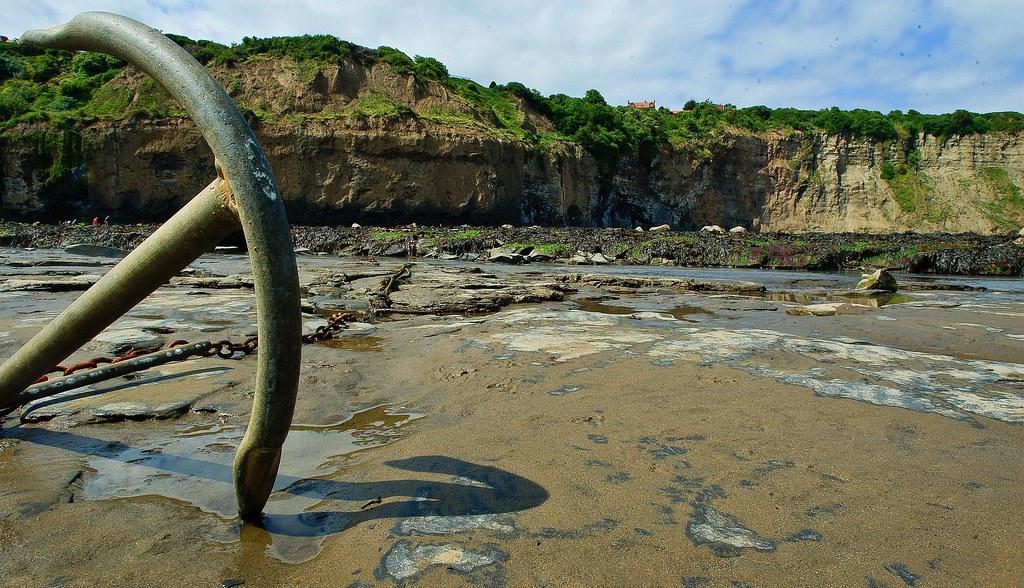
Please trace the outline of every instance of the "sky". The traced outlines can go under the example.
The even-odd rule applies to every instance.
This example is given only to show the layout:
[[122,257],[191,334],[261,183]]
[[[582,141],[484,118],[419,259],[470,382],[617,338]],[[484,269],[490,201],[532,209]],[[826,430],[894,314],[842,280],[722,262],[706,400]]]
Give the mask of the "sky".
[[432,56],[446,64],[450,73],[482,83],[518,81],[543,93],[582,96],[590,88],[598,89],[610,104],[654,99],[660,107],[678,108],[691,99],[746,106],[759,105],[813,109],[831,107],[944,113],[963,108],[977,112],[1024,111],[1024,0],[778,0],[679,0],[675,1],[563,0],[366,1],[360,0],[0,0],[0,33],[14,39],[27,29],[52,27],[85,10],[107,10],[135,18],[162,31],[229,44],[245,37],[328,33],[363,46],[389,45],[412,55]]

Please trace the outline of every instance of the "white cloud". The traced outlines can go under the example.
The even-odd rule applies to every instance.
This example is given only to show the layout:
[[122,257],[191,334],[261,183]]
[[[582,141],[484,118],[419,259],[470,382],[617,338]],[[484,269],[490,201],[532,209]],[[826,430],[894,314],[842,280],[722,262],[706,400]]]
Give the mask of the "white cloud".
[[830,106],[947,111],[963,107],[978,111],[1021,110],[1024,103],[1024,3],[1019,0],[909,0],[902,2],[863,0],[842,5],[828,0],[785,1],[768,4],[754,0],[659,2],[618,0],[597,2],[523,0],[516,2],[345,1],[271,0],[266,2],[166,0],[141,2],[125,0],[5,0],[0,12],[0,33],[17,37],[24,29],[54,26],[85,10],[100,9],[125,14],[165,31],[230,43],[245,37],[327,32],[366,46],[391,45],[411,54],[431,55],[445,62],[451,72],[483,82],[520,81],[547,94],[561,92],[579,96],[588,88],[598,88],[612,104],[632,99],[656,99],[660,105],[675,107],[692,98],[747,105],[760,104],[817,108]]

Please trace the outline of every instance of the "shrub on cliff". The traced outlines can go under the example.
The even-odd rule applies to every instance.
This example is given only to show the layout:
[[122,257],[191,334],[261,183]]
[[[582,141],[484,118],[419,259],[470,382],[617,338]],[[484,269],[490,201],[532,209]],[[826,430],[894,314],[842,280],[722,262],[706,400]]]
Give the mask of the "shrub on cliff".
[[559,94],[548,98],[549,112],[558,131],[580,143],[595,156],[601,158],[613,158],[635,145],[630,139],[620,112],[607,104],[603,96],[596,90],[592,89],[587,91],[582,99]]
[[386,46],[381,46],[376,49],[376,57],[377,61],[389,64],[396,73],[408,75],[414,75],[415,71],[415,61],[402,51]]
[[38,93],[38,87],[28,82],[20,80],[14,80],[4,84],[0,91],[0,122],[16,118],[29,112]]
[[434,58],[417,55],[412,59],[402,51],[386,46],[379,46],[376,51],[376,60],[389,64],[396,73],[413,76],[419,79],[445,81],[449,76],[447,69],[441,62]]
[[167,36],[189,52],[200,63],[213,66],[224,64],[229,65],[262,55],[274,57],[290,57],[298,61],[336,61],[350,54],[352,44],[327,34],[273,37],[266,38],[256,37],[244,37],[241,43],[233,44],[229,47],[215,42],[204,40],[197,41],[181,35],[168,34]]
[[898,134],[892,122],[879,112],[856,109],[849,111],[843,111],[835,107],[819,111],[815,123],[817,127],[831,134],[837,134],[867,137],[877,141],[885,141],[897,139]]
[[202,40],[197,41],[181,35],[170,34],[165,35],[191,54],[200,64],[207,65],[215,61],[220,63],[229,62],[235,59],[230,48],[226,46],[212,41]]
[[442,81],[447,79],[449,75],[447,68],[439,61],[435,58],[416,55],[414,58],[414,72],[417,78],[430,79]]
[[83,51],[75,54],[70,63],[70,69],[78,76],[84,78],[119,70],[125,66],[124,62],[112,56],[100,53]]
[[20,62],[8,55],[0,54],[0,82],[17,76],[22,73],[22,68]]
[[309,35],[265,38],[253,37],[244,37],[242,43],[231,47],[231,51],[237,60],[241,61],[257,55],[268,55],[274,57],[290,57],[297,60],[336,61],[346,56],[350,50],[350,44],[331,35]]
[[884,180],[893,180],[896,176],[896,170],[894,166],[889,162],[884,162],[880,167],[880,177]]

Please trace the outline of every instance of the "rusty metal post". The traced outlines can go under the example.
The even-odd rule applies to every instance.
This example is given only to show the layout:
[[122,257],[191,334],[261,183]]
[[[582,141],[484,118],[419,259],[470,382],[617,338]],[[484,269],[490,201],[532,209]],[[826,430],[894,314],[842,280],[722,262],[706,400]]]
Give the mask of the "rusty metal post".
[[[280,460],[281,448],[289,429],[294,408],[300,359],[301,316],[296,265],[283,204],[268,163],[250,128],[220,84],[182,48],[155,29],[125,17],[103,12],[86,12],[64,25],[51,29],[25,32],[19,42],[60,49],[97,51],[113,55],[145,71],[175,97],[195,121],[219,163],[249,247],[256,292],[259,340],[256,392],[248,428],[236,455],[234,471],[235,491],[242,520],[258,519],[273,487]],[[111,270],[104,287],[122,286],[122,282],[138,279],[151,291],[162,283],[151,266],[173,267],[189,254],[193,260],[201,251],[197,241],[194,251],[186,241],[195,237],[183,230],[176,234],[164,230],[165,243],[150,246],[151,255],[136,256],[131,270]],[[56,339],[68,335],[48,328],[0,369],[0,406],[18,394],[17,384],[37,378],[50,366],[35,365],[27,357],[32,350],[45,350],[44,356],[58,355],[65,347]],[[114,320],[101,309],[112,301],[97,293],[88,307],[80,303],[74,313],[83,314],[74,324],[87,324],[97,332]],[[200,223],[212,238],[216,228]],[[166,224],[170,225],[180,218],[188,207]]]

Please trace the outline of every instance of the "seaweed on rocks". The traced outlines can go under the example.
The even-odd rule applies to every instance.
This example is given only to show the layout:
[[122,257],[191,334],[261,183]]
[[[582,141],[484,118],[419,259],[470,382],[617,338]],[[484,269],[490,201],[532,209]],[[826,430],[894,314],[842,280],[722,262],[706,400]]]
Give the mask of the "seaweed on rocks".
[[[960,275],[1024,276],[1024,246],[1013,241],[1013,236],[986,236],[974,234],[904,234],[814,233],[788,234],[724,234],[672,231],[642,232],[611,228],[549,227],[425,227],[411,225],[395,227],[292,226],[293,245],[322,254],[394,257],[428,257],[485,261],[492,249],[500,248],[518,253],[529,261],[576,259],[578,263],[611,263],[627,265],[672,265],[692,267],[731,267],[823,271],[859,271],[883,268],[897,271]],[[159,226],[154,224],[57,225],[0,222],[0,245],[11,247],[59,248],[78,243],[132,250]]]

